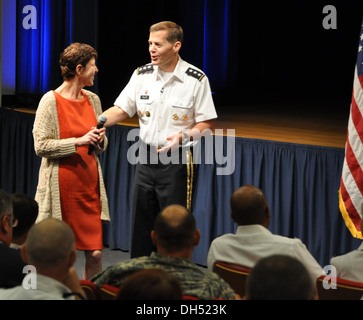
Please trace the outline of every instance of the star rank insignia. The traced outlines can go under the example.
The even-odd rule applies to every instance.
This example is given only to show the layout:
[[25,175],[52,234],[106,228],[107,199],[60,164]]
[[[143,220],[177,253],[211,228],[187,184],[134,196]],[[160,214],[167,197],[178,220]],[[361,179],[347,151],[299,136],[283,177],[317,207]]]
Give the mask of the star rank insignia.
[[186,71],[186,75],[187,73],[188,75],[193,77],[199,80],[200,82],[205,76],[205,74],[195,69],[191,68],[190,68]]
[[138,68],[137,69],[137,75],[141,75],[149,72],[152,72],[154,69],[152,64],[149,64],[142,66]]

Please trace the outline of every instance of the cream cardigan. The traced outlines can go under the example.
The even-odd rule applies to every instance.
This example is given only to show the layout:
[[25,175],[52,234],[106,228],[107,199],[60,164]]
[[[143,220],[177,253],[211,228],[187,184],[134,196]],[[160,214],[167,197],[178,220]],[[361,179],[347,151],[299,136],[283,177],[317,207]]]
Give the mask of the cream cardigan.
[[[34,144],[36,154],[42,158],[36,195],[34,199],[38,202],[39,208],[39,213],[37,222],[50,217],[62,220],[60,199],[60,195],[58,175],[59,169],[59,158],[66,157],[78,152],[75,146],[75,138],[64,139],[60,140],[59,125],[56,101],[53,90],[44,95],[39,104],[36,114],[33,130]],[[104,151],[107,146],[108,142],[107,138],[105,137],[103,148],[97,148],[94,152],[98,168],[101,209],[101,220],[106,221],[110,221],[108,202],[98,155]],[[97,117],[102,113],[101,103],[99,97],[95,94],[87,90],[83,90],[88,97]]]

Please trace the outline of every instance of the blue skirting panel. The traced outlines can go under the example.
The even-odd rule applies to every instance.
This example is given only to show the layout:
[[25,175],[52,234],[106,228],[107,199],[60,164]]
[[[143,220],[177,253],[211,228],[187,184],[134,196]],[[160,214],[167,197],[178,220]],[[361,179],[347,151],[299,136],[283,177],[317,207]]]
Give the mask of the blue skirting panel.
[[[257,186],[264,191],[269,201],[272,217],[269,229],[274,233],[286,236],[300,238],[322,266],[328,265],[331,256],[344,253],[356,249],[362,241],[353,238],[346,227],[339,211],[338,202],[338,191],[345,149],[295,144],[243,138],[236,138],[233,148],[228,149],[232,142],[226,136],[217,142],[213,136],[213,144],[218,144],[207,158],[216,160],[211,163],[205,160],[205,150],[210,150],[202,146],[202,159],[198,165],[196,185],[193,191],[193,212],[202,235],[200,244],[194,249],[193,260],[200,265],[205,265],[210,242],[216,237],[225,233],[234,232],[235,226],[230,216],[229,200],[234,190],[243,185],[250,184]],[[108,129],[109,147],[101,157],[104,177],[107,190],[112,221],[104,227],[104,243],[113,249],[129,250],[132,227],[132,194],[134,174],[134,166],[128,162],[127,151],[136,142],[127,140],[129,132],[135,128],[120,126],[115,126]],[[34,115],[0,108],[0,187],[8,192],[22,192],[34,196],[37,183],[40,160],[34,153],[32,130]],[[224,155],[227,160],[234,160],[234,170],[232,174],[220,175],[222,167],[220,157]],[[233,158],[229,157],[233,149]]]

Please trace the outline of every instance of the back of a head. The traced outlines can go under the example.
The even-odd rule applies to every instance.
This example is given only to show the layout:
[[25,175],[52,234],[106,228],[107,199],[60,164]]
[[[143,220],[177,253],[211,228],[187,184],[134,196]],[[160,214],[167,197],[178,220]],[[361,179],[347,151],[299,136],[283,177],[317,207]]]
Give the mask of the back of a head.
[[121,286],[116,299],[119,300],[182,300],[183,295],[181,286],[178,280],[162,269],[146,269],[141,271],[136,272],[127,278]]
[[[0,239],[3,244],[7,246],[9,246],[11,242],[12,238],[12,229],[11,222],[10,222],[13,216],[13,203],[10,195],[3,190],[0,190],[0,221],[1,225],[0,234]],[[4,217],[8,217],[8,220],[4,219]]]
[[29,196],[25,194],[20,193],[12,194],[13,206],[13,210],[14,216],[18,221],[17,226],[13,230],[13,237],[18,237],[29,231],[30,227],[34,224],[37,218],[38,214],[38,203],[34,199]]
[[54,219],[46,219],[32,226],[30,230],[25,244],[26,246],[26,253],[29,264],[30,263],[36,267],[42,268],[47,267],[54,267],[62,265],[63,262],[68,260],[75,247],[74,236],[73,232],[69,226],[65,222]]
[[13,203],[10,195],[3,190],[0,190],[0,218],[1,218],[6,215],[12,215],[13,213]]
[[246,287],[246,295],[248,300],[310,300],[315,298],[315,286],[310,274],[302,263],[296,259],[292,257],[284,255],[273,255],[262,259],[253,267],[248,277]]
[[173,205],[169,206],[159,213],[155,221],[154,229],[158,239],[158,246],[160,246],[169,253],[176,252],[192,247],[194,242],[194,234],[196,230],[196,222],[193,214],[184,207],[179,205]]
[[268,203],[265,194],[258,188],[254,186],[248,185],[241,187],[234,192],[230,200],[231,211],[231,215],[234,221],[239,225],[264,224],[266,217],[266,210],[269,210]]

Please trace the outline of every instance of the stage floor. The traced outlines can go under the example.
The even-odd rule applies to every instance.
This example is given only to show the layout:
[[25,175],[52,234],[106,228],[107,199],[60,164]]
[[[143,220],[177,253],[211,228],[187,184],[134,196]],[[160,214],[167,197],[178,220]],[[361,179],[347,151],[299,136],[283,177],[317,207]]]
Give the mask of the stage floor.
[[[347,103],[342,103],[334,104],[329,110],[329,104],[322,106],[319,102],[315,101],[313,103],[305,102],[298,102],[294,101],[293,103],[279,102],[264,104],[245,105],[238,107],[224,107],[216,106],[218,118],[215,122],[214,129],[222,129],[225,135],[227,134],[227,129],[235,129],[235,133],[237,137],[250,138],[284,142],[331,147],[344,148],[345,146],[350,105]],[[123,125],[138,127],[138,118],[136,116],[118,124]],[[22,109],[14,109],[18,111],[34,113],[34,110]]]
[[[224,134],[227,135],[227,129],[235,129],[236,136],[240,137],[284,142],[342,148],[345,148],[350,105],[342,105],[339,110],[335,107],[328,111],[322,110],[312,105],[307,106],[305,103],[300,105],[295,102],[292,106],[277,103],[276,104],[233,107],[217,107],[218,118],[215,122],[214,129],[223,129]],[[138,126],[138,119],[135,117],[120,123],[123,125],[134,126]]]

